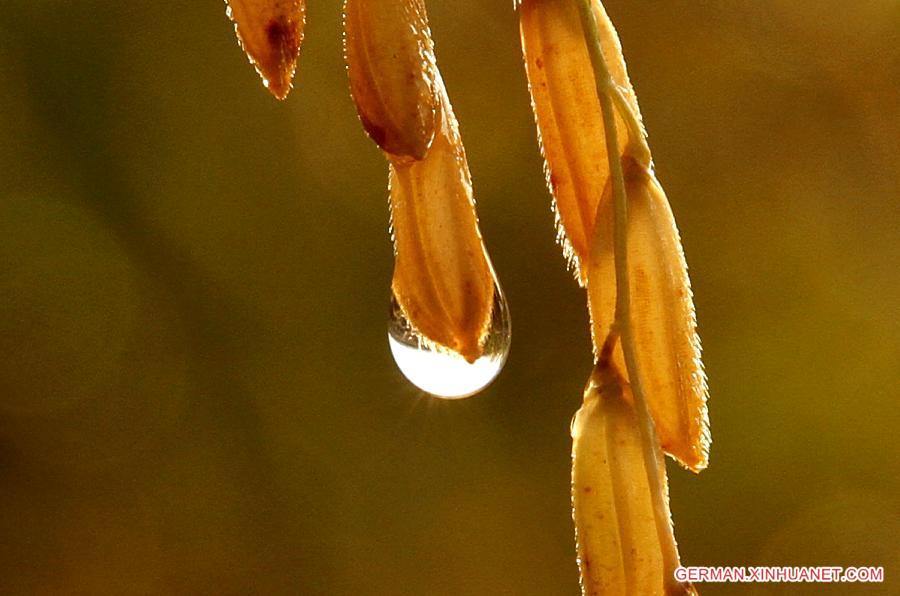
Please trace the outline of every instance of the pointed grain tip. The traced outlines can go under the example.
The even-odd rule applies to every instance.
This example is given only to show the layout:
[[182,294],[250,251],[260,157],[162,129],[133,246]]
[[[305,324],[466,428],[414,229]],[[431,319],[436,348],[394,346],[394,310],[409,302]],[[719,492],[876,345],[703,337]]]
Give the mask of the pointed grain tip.
[[286,99],[293,87],[290,80],[279,79],[277,78],[273,79],[267,78],[264,74],[263,83],[267,90],[277,99],[281,101]]
[[262,76],[266,82],[267,89],[279,100],[285,99],[290,92],[300,46],[303,37],[302,22],[296,18],[282,15],[269,19],[265,29],[268,51],[263,59],[258,62]]
[[477,341],[470,341],[467,335],[467,341],[458,345],[457,351],[469,364],[473,364],[482,356],[484,351],[481,342]]
[[285,99],[291,90],[297,60],[304,36],[305,16],[305,0],[293,0],[286,2],[278,0],[230,0],[228,13],[234,22],[237,36],[241,46],[260,75],[267,90],[279,100]]

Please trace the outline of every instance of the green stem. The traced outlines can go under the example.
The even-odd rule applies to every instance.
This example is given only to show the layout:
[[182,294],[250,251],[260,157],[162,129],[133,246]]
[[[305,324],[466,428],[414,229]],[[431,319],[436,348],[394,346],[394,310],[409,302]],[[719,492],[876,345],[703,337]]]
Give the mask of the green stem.
[[618,113],[623,116],[628,133],[628,144],[625,149],[624,153],[631,155],[638,162],[644,165],[649,166],[651,162],[651,155],[647,142],[643,126],[632,110],[628,102],[623,93],[622,89],[612,82],[612,97],[615,107],[618,108]]
[[659,470],[665,464],[659,460],[658,436],[649,410],[636,354],[630,312],[630,280],[628,272],[627,238],[628,210],[625,184],[616,127],[615,102],[628,110],[622,118],[636,120],[625,102],[615,100],[618,93],[603,55],[598,27],[591,0],[577,0],[582,26],[594,73],[598,97],[602,112],[615,208],[614,231],[614,248],[616,291],[616,301],[613,331],[619,333],[632,390],[641,434],[647,478],[650,489],[658,538],[661,545],[666,576],[664,580],[667,592],[685,592],[685,587],[676,581],[672,573],[679,564],[679,557],[671,526],[667,500]]

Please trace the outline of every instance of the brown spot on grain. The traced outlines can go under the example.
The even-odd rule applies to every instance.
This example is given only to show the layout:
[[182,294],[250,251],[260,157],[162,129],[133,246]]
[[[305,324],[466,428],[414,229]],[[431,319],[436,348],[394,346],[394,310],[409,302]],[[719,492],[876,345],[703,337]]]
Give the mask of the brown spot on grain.
[[271,19],[266,28],[266,34],[268,42],[273,51],[280,53],[282,61],[288,61],[293,60],[299,50],[300,41],[299,36],[299,28],[295,22],[284,16],[280,16]]

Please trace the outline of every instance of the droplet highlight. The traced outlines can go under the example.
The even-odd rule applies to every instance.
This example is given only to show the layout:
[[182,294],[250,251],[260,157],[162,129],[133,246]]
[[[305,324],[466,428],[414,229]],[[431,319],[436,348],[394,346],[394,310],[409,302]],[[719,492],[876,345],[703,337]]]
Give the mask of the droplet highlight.
[[418,333],[409,322],[395,297],[391,298],[388,338],[391,352],[400,371],[413,385],[425,392],[442,399],[459,399],[469,397],[483,390],[495,379],[505,364],[511,343],[511,322],[507,302],[499,285],[495,280],[494,301],[489,329],[485,340],[483,353],[475,362],[470,363],[457,353],[435,344]]

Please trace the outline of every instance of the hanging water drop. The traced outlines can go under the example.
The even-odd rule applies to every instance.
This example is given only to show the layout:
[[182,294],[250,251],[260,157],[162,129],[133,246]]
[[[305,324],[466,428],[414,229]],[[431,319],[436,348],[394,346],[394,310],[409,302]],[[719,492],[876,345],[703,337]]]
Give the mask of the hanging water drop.
[[403,375],[414,385],[423,391],[442,399],[458,399],[472,396],[487,387],[496,377],[504,366],[511,344],[511,322],[507,303],[499,284],[495,281],[494,300],[489,328],[484,343],[482,355],[471,364],[460,355],[431,342],[416,332],[405,316],[395,297],[391,299],[388,339],[393,358]]

